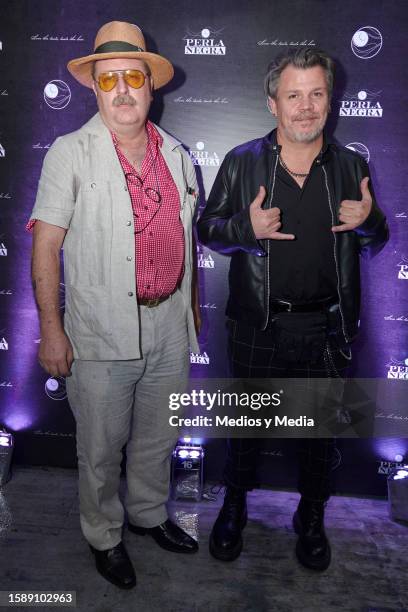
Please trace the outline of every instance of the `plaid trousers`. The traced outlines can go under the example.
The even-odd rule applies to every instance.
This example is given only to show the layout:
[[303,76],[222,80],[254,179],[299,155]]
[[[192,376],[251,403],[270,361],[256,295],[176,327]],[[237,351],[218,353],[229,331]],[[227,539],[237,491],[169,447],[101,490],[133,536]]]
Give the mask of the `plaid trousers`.
[[[331,336],[325,311],[316,313],[282,313],[275,315],[267,330],[262,331],[240,321],[228,320],[228,351],[233,378],[306,378],[345,377],[351,360],[351,355],[344,352],[335,335]],[[304,498],[313,501],[328,501],[331,491],[331,469],[336,441],[332,438],[317,439],[313,438],[297,440],[299,464],[298,489]],[[249,490],[256,486],[256,468],[259,452],[259,440],[246,438],[242,439],[232,438],[227,441],[227,457],[224,472],[224,480],[227,485]]]

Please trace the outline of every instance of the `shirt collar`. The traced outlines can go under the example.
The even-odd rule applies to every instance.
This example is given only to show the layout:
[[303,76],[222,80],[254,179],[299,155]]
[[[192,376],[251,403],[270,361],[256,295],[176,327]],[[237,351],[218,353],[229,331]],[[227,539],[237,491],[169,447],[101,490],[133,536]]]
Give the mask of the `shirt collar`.
[[[273,150],[277,154],[280,152],[281,148],[277,141],[277,130],[276,128],[264,137],[264,145],[268,148]],[[323,131],[323,143],[321,151],[318,156],[318,159],[320,159],[324,162],[327,161],[327,157],[329,153],[331,143],[328,138],[325,131]]]
[[[148,136],[149,141],[153,144],[152,148],[156,153],[157,148],[161,148],[163,143],[163,138],[158,132],[151,121],[148,120],[146,123],[146,129]],[[113,131],[110,131],[114,146],[117,148],[118,146],[118,139],[116,135]]]

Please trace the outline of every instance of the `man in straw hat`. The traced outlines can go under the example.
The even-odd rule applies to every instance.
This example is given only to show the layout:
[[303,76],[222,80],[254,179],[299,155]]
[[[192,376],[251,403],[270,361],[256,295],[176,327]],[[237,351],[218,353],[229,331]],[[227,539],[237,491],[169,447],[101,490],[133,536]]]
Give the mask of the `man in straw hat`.
[[[188,347],[198,353],[196,334],[199,320],[194,289],[192,221],[197,197],[197,184],[193,164],[181,144],[147,119],[153,92],[173,78],[173,67],[166,58],[146,51],[143,34],[135,24],[112,22],[100,27],[92,54],[69,62],[68,70],[81,83],[95,92],[99,112],[78,130],[57,139],[45,157],[37,197],[30,223],[33,228],[33,285],[39,309],[41,332],[39,362],[53,376],[67,377],[68,398],[76,420],[81,528],[96,559],[97,570],[109,581],[122,588],[132,588],[136,582],[134,570],[121,539],[125,512],[119,494],[121,451],[126,444],[127,466],[126,509],[131,533],[151,535],[163,549],[189,554],[199,550],[196,541],[168,519],[166,508],[169,482],[169,460],[178,432],[168,426],[169,393],[182,391],[187,381],[189,366]],[[66,296],[64,327],[59,314],[60,249],[63,244]]]

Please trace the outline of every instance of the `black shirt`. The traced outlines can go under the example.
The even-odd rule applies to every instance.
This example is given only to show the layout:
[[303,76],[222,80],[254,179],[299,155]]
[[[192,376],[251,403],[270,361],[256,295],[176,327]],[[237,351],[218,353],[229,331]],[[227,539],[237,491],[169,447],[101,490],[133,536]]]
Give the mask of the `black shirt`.
[[323,162],[321,153],[313,163],[309,174],[301,188],[278,161],[273,206],[281,209],[281,232],[295,235],[295,240],[269,240],[270,274],[270,291],[271,299],[282,299],[297,303],[307,303],[337,295],[337,279],[334,255],[334,238],[331,228],[333,224],[322,166]]

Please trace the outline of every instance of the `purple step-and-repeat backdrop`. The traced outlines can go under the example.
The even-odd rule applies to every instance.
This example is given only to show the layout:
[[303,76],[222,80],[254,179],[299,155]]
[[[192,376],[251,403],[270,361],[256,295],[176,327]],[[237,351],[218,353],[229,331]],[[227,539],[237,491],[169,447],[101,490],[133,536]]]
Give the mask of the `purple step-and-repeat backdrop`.
[[[408,378],[408,213],[406,176],[408,129],[408,73],[406,69],[408,10],[406,0],[381,1],[322,0],[223,0],[159,2],[89,0],[85,3],[68,0],[13,0],[0,7],[0,422],[16,434],[16,459],[24,462],[74,465],[74,423],[66,398],[64,379],[49,378],[37,364],[39,329],[30,281],[31,236],[24,229],[32,208],[44,155],[56,137],[79,128],[96,110],[94,94],[77,83],[66,70],[68,60],[90,53],[97,29],[111,19],[135,22],[144,30],[149,50],[159,52],[173,61],[177,73],[172,83],[156,94],[151,117],[186,145],[197,168],[203,206],[225,152],[239,143],[264,135],[274,127],[262,91],[263,76],[270,60],[289,47],[320,46],[337,60],[338,70],[329,128],[339,142],[361,153],[369,162],[378,201],[388,216],[392,240],[376,259],[362,264],[363,292],[361,334],[354,350],[357,377]],[[191,355],[193,377],[227,377],[224,313],[229,259],[199,247],[201,303],[204,322],[200,340],[201,353]],[[403,439],[340,440],[335,466],[338,492],[384,493],[387,469],[408,457],[408,441]],[[265,443],[260,470],[262,482],[287,487],[295,482],[293,443],[287,440],[270,440]],[[207,441],[207,476],[219,477],[224,451],[219,440]],[[400,418],[407,407],[402,406],[395,418]],[[61,283],[61,306],[64,300],[64,287]]]

